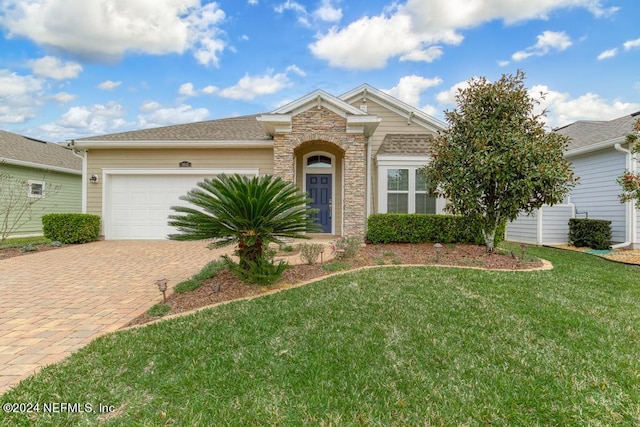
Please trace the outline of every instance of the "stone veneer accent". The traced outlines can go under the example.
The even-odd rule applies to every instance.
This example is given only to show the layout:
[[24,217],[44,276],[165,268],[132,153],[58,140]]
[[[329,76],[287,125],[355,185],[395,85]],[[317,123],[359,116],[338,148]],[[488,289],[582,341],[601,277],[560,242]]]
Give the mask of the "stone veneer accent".
[[[295,150],[303,144],[309,142],[317,142],[330,143],[340,148],[344,153],[344,165],[343,236],[348,237],[354,236],[364,239],[366,227],[366,154],[365,137],[363,133],[346,133],[346,119],[324,107],[320,108],[313,107],[292,117],[292,131],[288,133],[276,133],[273,140],[274,158],[274,174],[290,182],[294,182],[294,172]],[[336,171],[337,175],[343,171]]]

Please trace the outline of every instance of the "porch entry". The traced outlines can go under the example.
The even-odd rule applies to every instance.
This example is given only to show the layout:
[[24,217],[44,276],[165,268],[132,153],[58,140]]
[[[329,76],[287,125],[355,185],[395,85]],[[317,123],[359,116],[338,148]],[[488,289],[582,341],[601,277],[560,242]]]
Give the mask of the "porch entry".
[[319,224],[323,233],[332,233],[332,227],[331,215],[332,207],[332,174],[306,174],[306,190],[312,201],[308,206],[312,208],[318,209],[318,211],[314,216],[315,222]]

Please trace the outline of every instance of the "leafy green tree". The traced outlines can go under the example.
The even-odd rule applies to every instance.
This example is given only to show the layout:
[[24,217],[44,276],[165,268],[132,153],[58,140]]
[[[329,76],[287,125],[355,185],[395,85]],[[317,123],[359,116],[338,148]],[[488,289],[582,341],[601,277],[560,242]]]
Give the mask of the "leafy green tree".
[[[640,175],[636,172],[626,170],[623,175],[617,178],[617,183],[622,187],[622,194],[620,194],[620,202],[622,203],[630,201],[640,201]],[[625,143],[629,145],[631,151],[634,155],[640,152],[640,118],[635,123],[633,131],[626,137]],[[637,161],[635,157],[633,161]]]
[[457,109],[445,112],[446,121],[451,125],[437,137],[432,146],[432,161],[421,169],[435,193],[448,199],[447,210],[452,213],[463,215],[478,224],[481,228],[488,252],[493,252],[496,229],[504,221],[513,220],[521,213],[529,213],[545,204],[551,205],[562,201],[576,181],[569,163],[562,156],[569,139],[559,134],[546,132],[542,119],[546,113],[535,114],[534,107],[540,102],[530,96],[524,85],[525,73],[519,70],[515,75],[503,75],[498,81],[491,83],[485,78],[471,79],[467,88],[459,90],[456,97]]
[[171,240],[193,240],[214,239],[209,247],[222,247],[237,242],[241,268],[249,269],[251,265],[264,261],[263,253],[265,245],[271,242],[282,243],[281,238],[309,238],[303,233],[317,231],[317,226],[311,216],[315,211],[307,206],[309,199],[293,184],[273,176],[249,177],[238,175],[220,175],[212,179],[206,179],[180,198],[194,206],[175,206],[171,208],[179,214],[170,215],[169,225],[176,227],[179,233],[170,235]]

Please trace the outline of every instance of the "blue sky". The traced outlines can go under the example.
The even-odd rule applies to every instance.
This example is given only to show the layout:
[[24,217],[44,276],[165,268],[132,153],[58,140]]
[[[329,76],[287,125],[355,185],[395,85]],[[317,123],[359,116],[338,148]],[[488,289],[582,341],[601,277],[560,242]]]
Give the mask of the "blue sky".
[[191,0],[1,0],[0,11],[0,129],[50,141],[58,141],[150,127],[266,112],[319,88],[337,96],[366,82],[442,120],[444,110],[455,108],[455,91],[471,78],[483,76],[493,81],[520,68],[527,74],[526,85],[533,93],[546,92],[547,124],[550,128],[581,120],[607,120],[640,110],[640,3],[636,0],[371,0],[233,0],[212,2]]

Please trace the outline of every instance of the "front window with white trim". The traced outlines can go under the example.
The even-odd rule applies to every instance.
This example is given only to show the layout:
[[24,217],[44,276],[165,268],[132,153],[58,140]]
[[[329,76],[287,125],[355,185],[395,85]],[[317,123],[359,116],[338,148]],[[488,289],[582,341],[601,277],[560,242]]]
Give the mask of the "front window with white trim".
[[380,192],[381,197],[379,211],[383,213],[406,213],[435,214],[437,210],[436,202],[436,198],[427,191],[428,187],[428,183],[419,170],[421,166],[400,166],[396,167],[391,166],[380,168],[379,173],[381,188],[385,190]]
[[40,198],[44,197],[45,193],[45,182],[41,181],[29,180],[28,183],[28,196],[34,198]]

